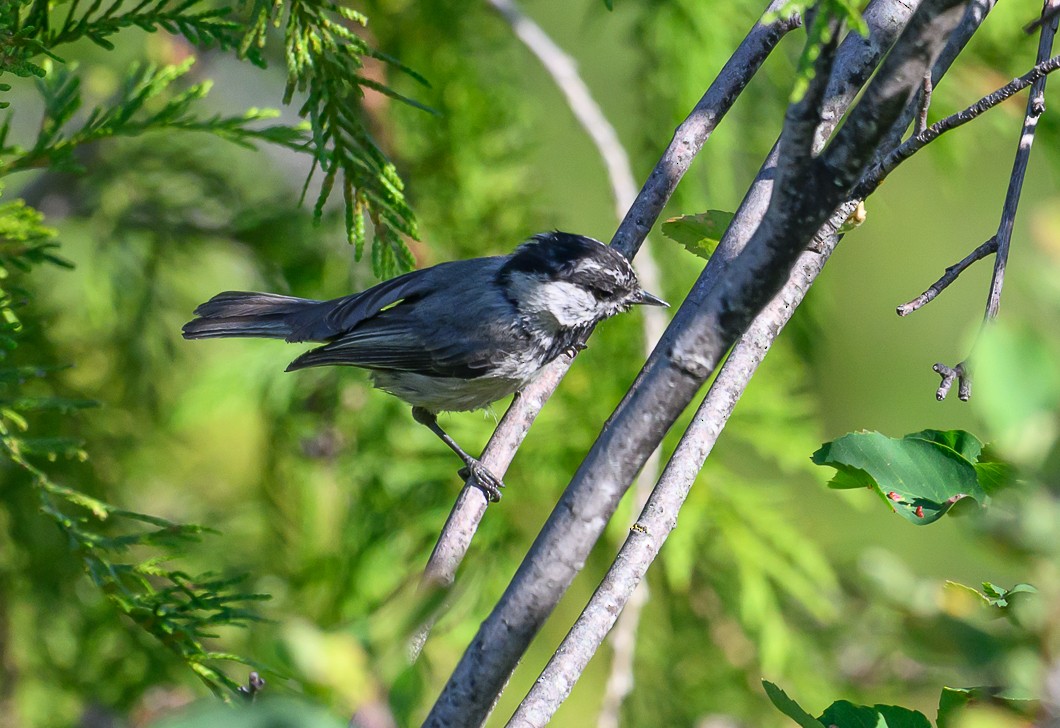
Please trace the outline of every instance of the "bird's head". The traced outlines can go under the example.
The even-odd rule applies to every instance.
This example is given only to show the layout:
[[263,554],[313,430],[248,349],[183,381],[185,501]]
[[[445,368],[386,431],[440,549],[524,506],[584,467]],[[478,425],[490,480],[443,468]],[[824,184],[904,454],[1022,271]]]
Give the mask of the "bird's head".
[[508,297],[521,313],[530,316],[550,328],[565,329],[584,327],[626,310],[635,304],[668,305],[661,299],[642,289],[628,260],[614,249],[592,238],[558,231],[537,234],[515,250],[498,273],[498,281]]

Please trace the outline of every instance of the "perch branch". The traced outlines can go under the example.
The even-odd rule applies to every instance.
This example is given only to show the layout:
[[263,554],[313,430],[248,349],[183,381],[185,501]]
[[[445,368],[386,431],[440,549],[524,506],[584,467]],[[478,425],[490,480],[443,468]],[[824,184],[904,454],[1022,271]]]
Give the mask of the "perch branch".
[[[769,22],[762,22],[787,4],[784,0],[772,0],[763,17],[752,29],[687,118],[677,129],[672,140],[622,221],[610,244],[632,259],[694,158],[717,125],[769,54],[785,34],[799,25],[798,16],[772,17]],[[544,368],[541,374],[517,396],[502,419],[482,454],[481,461],[495,474],[502,478],[537,414],[560,382],[570,365],[571,357],[563,355]],[[487,506],[486,498],[478,488],[466,483],[453,508],[425,571],[425,583],[444,586],[451,584]]]

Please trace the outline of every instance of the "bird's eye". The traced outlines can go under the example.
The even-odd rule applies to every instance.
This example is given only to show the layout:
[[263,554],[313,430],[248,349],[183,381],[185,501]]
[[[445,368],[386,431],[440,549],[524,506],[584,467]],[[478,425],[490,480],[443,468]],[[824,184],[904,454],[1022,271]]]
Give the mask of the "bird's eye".
[[589,286],[589,290],[597,300],[606,300],[614,297],[614,289],[596,285],[592,286]]

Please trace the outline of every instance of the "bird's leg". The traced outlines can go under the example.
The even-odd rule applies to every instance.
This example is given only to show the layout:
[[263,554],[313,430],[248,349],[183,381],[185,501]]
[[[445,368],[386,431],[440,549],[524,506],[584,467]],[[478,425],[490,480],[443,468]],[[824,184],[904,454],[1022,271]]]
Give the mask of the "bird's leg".
[[490,502],[498,502],[501,498],[500,490],[505,484],[478,460],[467,453],[444,431],[438,423],[435,414],[421,407],[413,407],[412,412],[414,419],[427,427],[458,455],[466,466],[457,473],[464,479],[472,478],[475,485],[483,491]]

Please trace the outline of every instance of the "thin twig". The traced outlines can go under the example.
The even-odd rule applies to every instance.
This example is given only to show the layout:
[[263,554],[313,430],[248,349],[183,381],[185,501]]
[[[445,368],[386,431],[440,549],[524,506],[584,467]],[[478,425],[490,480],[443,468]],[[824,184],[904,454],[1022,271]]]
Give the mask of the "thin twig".
[[957,263],[946,268],[944,274],[924,292],[914,299],[904,304],[898,306],[896,310],[898,315],[903,317],[921,308],[930,302],[958,278],[960,274],[972,264],[992,253],[996,252],[997,247],[996,236],[980,245],[966,257]]
[[[1042,17],[1050,16],[1048,20],[1042,23],[1035,68],[1006,87],[1014,86],[1018,81],[1031,87],[1024,120],[998,229],[992,241],[996,257],[981,330],[998,316],[1012,233],[1038,121],[1045,109],[1045,89],[1048,73],[1060,67],[1060,56],[1050,58],[1058,21],[1055,9],[1060,6],[1060,0],[1045,0]],[[936,392],[936,398],[941,401],[947,396],[955,379],[959,382],[958,396],[963,402],[970,399],[972,381],[967,358],[952,368],[940,362],[932,367],[943,378]]]
[[913,133],[914,136],[924,131],[927,127],[928,113],[933,89],[931,72],[924,75],[924,78],[922,82],[918,107],[918,111]]
[[958,396],[961,401],[969,401],[971,392],[971,378],[965,361],[952,368],[939,361],[931,368],[941,376],[941,382],[936,392],[936,398],[940,401],[944,400],[948,394],[955,380],[959,381]]
[[1060,12],[1060,4],[1049,8],[1038,17],[1023,27],[1024,32],[1028,34],[1032,33],[1044,24],[1056,18]]
[[900,164],[945,133],[953,130],[969,122],[1060,68],[1060,54],[1036,65],[1026,73],[962,110],[933,124],[921,133],[912,137],[884,157],[882,161],[866,174],[855,190],[855,195],[865,198]]
[[[997,318],[1014,223],[1025,177],[1038,121],[1045,108],[1045,88],[1048,78],[1044,75],[1032,84],[1025,117],[1009,183],[1000,223],[996,236],[997,246],[993,275],[985,315],[986,321]],[[1050,58],[1058,19],[1054,17],[1042,25],[1036,64],[1042,64]],[[1060,6],[1060,0],[1046,0],[1043,10],[1043,14],[1055,6]]]

